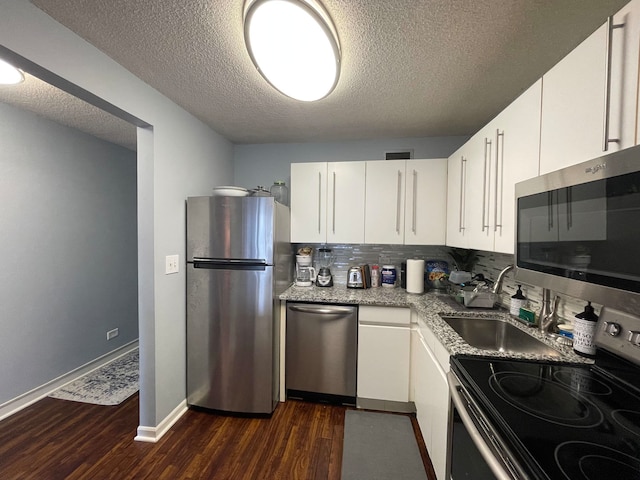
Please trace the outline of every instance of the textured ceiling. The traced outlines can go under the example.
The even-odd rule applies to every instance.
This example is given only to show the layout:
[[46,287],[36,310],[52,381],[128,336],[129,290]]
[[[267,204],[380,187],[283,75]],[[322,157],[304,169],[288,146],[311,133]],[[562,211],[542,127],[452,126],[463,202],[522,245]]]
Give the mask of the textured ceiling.
[[25,74],[25,81],[19,85],[11,86],[0,86],[0,101],[18,108],[33,112],[45,118],[49,119],[135,151],[137,142],[136,135],[136,128],[131,124],[112,115],[29,74]]
[[92,0],[32,0],[34,4],[114,59],[136,75],[235,143],[329,141],[383,137],[466,135],[474,133],[628,1],[623,0],[321,0],[335,22],[342,48],[342,73],[337,87],[329,97],[314,103],[299,102],[285,97],[270,87],[255,70],[244,46],[241,21],[243,0],[111,0],[103,3]]

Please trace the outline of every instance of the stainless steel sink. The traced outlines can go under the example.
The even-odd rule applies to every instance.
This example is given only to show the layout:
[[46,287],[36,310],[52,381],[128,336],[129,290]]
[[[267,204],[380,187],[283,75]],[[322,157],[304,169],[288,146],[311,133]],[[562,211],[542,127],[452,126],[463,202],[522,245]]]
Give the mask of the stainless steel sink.
[[450,316],[442,316],[443,320],[455,330],[468,344],[477,348],[502,352],[509,352],[554,356],[559,357],[561,353],[504,320],[497,318]]

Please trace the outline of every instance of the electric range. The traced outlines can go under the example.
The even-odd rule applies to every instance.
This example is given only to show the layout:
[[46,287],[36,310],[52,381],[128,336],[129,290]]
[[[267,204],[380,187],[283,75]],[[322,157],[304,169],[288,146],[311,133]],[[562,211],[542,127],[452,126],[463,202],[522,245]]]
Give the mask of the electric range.
[[[640,318],[603,308],[596,332],[597,355],[594,365],[578,365],[469,357],[453,357],[450,366],[464,401],[453,402],[459,410],[467,410],[479,430],[486,432],[483,456],[490,466],[497,458],[504,468],[482,475],[476,467],[467,469],[476,472],[474,479],[487,478],[595,480],[599,479],[640,480]],[[467,457],[459,446],[453,441],[451,462]],[[454,480],[467,474],[454,474],[458,464],[450,465]]]

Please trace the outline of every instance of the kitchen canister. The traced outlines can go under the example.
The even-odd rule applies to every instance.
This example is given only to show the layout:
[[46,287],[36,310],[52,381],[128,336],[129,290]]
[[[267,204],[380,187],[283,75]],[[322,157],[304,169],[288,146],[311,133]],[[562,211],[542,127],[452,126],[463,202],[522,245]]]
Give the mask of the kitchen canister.
[[397,275],[396,267],[393,265],[383,265],[381,273],[381,283],[382,287],[391,288],[395,286]]
[[420,294],[424,292],[424,283],[425,261],[421,259],[407,259],[406,276],[407,277],[406,286],[407,293]]
[[270,194],[274,197],[276,201],[284,205],[288,206],[288,188],[285,182],[280,180],[276,180],[270,188]]

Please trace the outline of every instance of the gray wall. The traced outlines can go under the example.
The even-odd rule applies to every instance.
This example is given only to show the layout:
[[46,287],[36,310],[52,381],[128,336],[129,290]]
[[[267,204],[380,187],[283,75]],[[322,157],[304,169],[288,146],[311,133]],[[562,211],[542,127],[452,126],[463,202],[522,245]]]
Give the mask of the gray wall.
[[[140,359],[140,432],[154,436],[158,426],[184,404],[186,396],[185,335],[185,198],[191,195],[204,195],[210,192],[212,186],[233,183],[233,145],[201,122],[142,81],[94,47],[55,21],[26,0],[0,0],[0,44],[54,73],[152,125],[153,129],[138,129],[138,280]],[[164,275],[165,255],[180,254],[180,273],[171,275]]]
[[248,188],[254,188],[258,185],[263,185],[268,189],[275,180],[284,180],[290,185],[290,163],[379,160],[384,159],[384,152],[413,149],[415,158],[441,158],[448,157],[470,137],[455,136],[449,137],[397,138],[318,143],[275,144],[262,144],[236,145],[234,155],[234,184]]
[[[0,226],[0,249],[3,259],[0,275],[0,328],[2,332],[0,354],[0,404],[47,382],[138,338],[136,215],[136,153],[10,106],[0,103]],[[106,331],[118,327],[119,336],[107,342]]]

